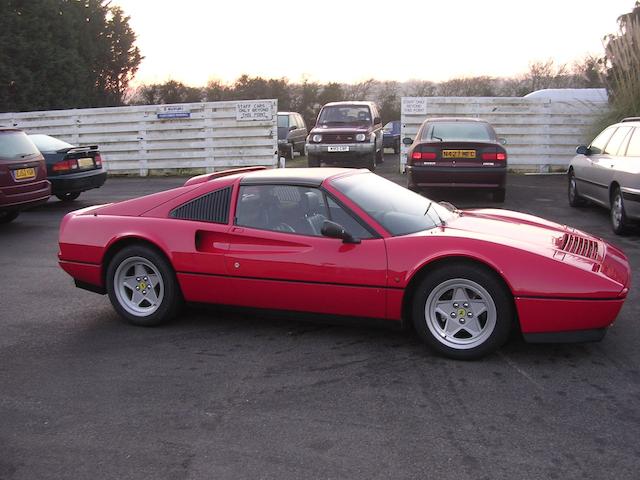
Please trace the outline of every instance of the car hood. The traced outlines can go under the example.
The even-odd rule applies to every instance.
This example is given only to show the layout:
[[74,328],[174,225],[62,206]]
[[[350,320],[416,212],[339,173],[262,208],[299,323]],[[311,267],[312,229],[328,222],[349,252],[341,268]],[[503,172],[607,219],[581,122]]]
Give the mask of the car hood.
[[582,231],[537,217],[519,212],[495,209],[479,209],[475,210],[465,210],[447,221],[445,226],[441,231],[443,235],[473,238],[501,245],[517,248],[594,272],[600,272],[611,279],[623,285],[628,285],[630,281],[627,258],[622,251],[599,238]]
[[367,133],[371,131],[373,127],[367,127],[359,125],[345,125],[340,127],[316,126],[311,130],[311,134],[332,134],[355,133]]

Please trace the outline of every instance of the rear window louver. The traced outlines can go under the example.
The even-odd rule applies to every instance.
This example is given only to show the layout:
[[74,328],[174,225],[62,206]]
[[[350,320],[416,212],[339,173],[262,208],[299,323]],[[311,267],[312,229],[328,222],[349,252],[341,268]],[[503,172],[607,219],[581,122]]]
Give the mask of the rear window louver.
[[228,219],[231,195],[231,187],[227,187],[210,193],[195,199],[178,207],[171,211],[170,217],[179,219],[220,223],[224,224],[228,223]]
[[564,233],[560,246],[563,251],[595,260],[598,258],[598,241],[588,239],[578,235]]

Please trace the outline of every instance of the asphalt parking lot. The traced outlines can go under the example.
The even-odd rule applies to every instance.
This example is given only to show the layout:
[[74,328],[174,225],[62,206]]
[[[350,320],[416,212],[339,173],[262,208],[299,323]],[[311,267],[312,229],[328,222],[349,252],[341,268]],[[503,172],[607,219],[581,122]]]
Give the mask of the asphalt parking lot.
[[[180,185],[185,178],[110,178],[102,189],[86,192],[72,205],[53,200],[0,229],[0,479],[268,479],[390,479],[637,479],[640,465],[640,369],[638,287],[634,284],[619,318],[601,343],[578,345],[527,345],[516,337],[499,352],[481,361],[463,362],[444,359],[427,350],[413,333],[365,327],[335,326],[193,308],[187,310],[177,322],[151,330],[127,325],[116,316],[106,297],[79,290],[57,264],[57,228],[64,213],[77,208],[134,197]],[[565,177],[510,175],[505,208],[527,212],[589,231],[620,246],[629,256],[634,273],[640,265],[639,234],[619,238],[611,232],[606,211],[595,208],[571,209],[566,202]],[[446,199],[461,207],[496,206],[487,195],[457,195]],[[380,173],[402,183],[402,176],[394,172],[394,158],[389,154]]]

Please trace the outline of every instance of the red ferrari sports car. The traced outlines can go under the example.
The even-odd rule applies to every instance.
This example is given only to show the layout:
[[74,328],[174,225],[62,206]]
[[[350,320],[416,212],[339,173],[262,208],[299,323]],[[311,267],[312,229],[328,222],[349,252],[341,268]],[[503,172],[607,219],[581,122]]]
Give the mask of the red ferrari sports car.
[[77,287],[108,295],[118,314],[136,325],[154,326],[175,316],[182,302],[211,303],[261,309],[385,320],[394,325],[412,324],[427,344],[448,357],[467,359],[483,356],[505,343],[512,328],[519,329],[529,342],[601,340],[622,306],[630,285],[630,269],[625,255],[618,249],[586,233],[525,214],[496,209],[458,210],[447,204],[438,204],[363,169],[269,169],[253,167],[203,175],[188,180],[182,187],[123,202],[86,208],[67,214],[60,225],[60,266],[74,278]]

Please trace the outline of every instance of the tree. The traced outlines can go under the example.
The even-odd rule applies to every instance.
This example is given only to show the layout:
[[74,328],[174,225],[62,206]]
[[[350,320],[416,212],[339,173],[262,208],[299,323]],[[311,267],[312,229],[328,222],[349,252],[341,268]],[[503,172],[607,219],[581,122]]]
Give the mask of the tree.
[[130,80],[135,73],[142,58],[135,44],[135,34],[128,25],[129,20],[118,7],[111,6],[103,0],[1,0],[0,6],[0,111],[16,111],[118,105],[122,103]]
[[640,115],[640,2],[636,2],[635,6],[631,12],[618,17],[619,29],[618,33],[609,35],[605,39],[605,56],[606,82],[615,117],[633,116]]

